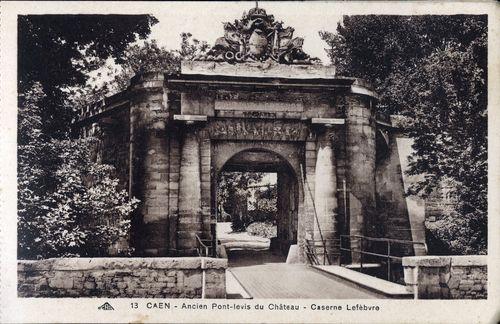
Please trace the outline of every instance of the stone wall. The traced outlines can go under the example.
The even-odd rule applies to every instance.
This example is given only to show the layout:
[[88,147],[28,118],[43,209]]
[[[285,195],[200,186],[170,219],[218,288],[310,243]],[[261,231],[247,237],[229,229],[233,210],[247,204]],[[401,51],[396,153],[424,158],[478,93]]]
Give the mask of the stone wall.
[[225,284],[225,271],[227,267],[227,259],[201,258],[197,257],[187,258],[58,258],[35,261],[18,261],[18,297],[118,297],[141,298],[203,298],[225,298],[226,293]]
[[[348,166],[347,186],[350,191],[349,195],[350,235],[363,235],[377,237],[375,216],[376,212],[375,191],[376,193],[375,182],[375,131],[374,118],[372,118],[372,99],[368,97],[357,95],[349,95],[347,99],[346,124],[346,162]],[[356,250],[360,250],[362,243],[358,240],[351,240],[351,249]],[[359,263],[360,259],[360,253],[352,253],[352,263]]]
[[[378,228],[378,232],[380,236],[393,239],[412,240],[412,233],[406,200],[404,196],[404,189],[403,178],[396,138],[393,136],[388,136],[389,143],[379,142],[377,148],[377,154],[379,155],[376,172],[376,200]],[[397,255],[414,255],[412,246],[399,244],[391,247],[399,249],[396,251],[391,251]]]
[[186,126],[182,145],[180,170],[178,208],[179,210],[179,220],[177,224],[177,249],[181,251],[185,254],[196,253],[196,235],[201,236],[202,226],[203,223],[201,211],[201,196],[200,151],[200,140],[195,128]]
[[405,281],[409,290],[414,292],[415,298],[420,299],[487,299],[487,256],[471,255],[464,256],[427,256],[407,257],[403,258],[403,262]]
[[[425,200],[415,195],[405,196],[406,206],[411,228],[412,240],[420,242],[426,242],[425,228],[424,224],[425,218]],[[403,134],[395,134],[393,138],[396,142],[399,158],[399,162],[401,169],[401,174],[404,190],[407,191],[411,185],[419,181],[423,180],[424,175],[410,175],[406,172],[409,170],[409,161],[408,157],[415,151],[412,148],[414,141]],[[418,245],[414,245],[414,249],[415,255],[425,255],[429,253],[426,248],[420,247]],[[394,116],[391,116],[392,123],[397,126],[398,117]],[[435,253],[430,252],[431,255]]]
[[171,130],[167,127],[169,115],[168,96],[163,87],[163,73],[150,73],[138,76],[133,80],[130,90],[131,94],[130,107],[130,133],[132,181],[132,195],[138,198],[141,202],[134,218],[132,241],[138,255],[151,255],[158,256],[167,255],[170,248],[168,233],[169,229],[169,201],[168,182],[170,174],[169,147],[170,138],[168,135]]

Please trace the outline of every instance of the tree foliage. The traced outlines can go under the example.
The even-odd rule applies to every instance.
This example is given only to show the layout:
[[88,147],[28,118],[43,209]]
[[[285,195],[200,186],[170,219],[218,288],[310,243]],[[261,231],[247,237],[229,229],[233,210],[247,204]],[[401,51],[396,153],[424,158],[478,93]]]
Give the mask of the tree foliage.
[[247,200],[249,193],[248,186],[257,183],[263,179],[265,173],[255,172],[222,172],[219,177],[217,192],[217,200],[219,215],[224,211],[231,215],[232,227],[233,231],[244,231],[248,222]]
[[85,86],[89,72],[103,66],[105,59],[112,57],[119,62],[123,59],[123,52],[130,42],[147,36],[156,19],[146,15],[135,16],[59,15],[42,15],[38,16],[20,16],[18,20],[18,91],[19,95],[18,106],[18,257],[30,259],[63,256],[107,256],[109,246],[127,237],[130,224],[129,215],[138,203],[135,199],[129,199],[126,193],[118,187],[118,181],[112,177],[113,167],[93,162],[94,140],[70,140],[69,132],[76,105],[72,98],[72,88]]
[[251,207],[249,213],[249,218],[248,223],[259,222],[267,222],[272,224],[276,224],[277,212],[277,185],[267,185],[269,186],[254,188],[255,192],[254,195],[256,200],[251,202]]
[[380,15],[367,15],[365,16],[344,16],[342,22],[338,24],[336,33],[325,31],[320,32],[320,36],[329,46],[326,50],[332,62],[336,66],[338,74],[366,79],[376,87],[381,98],[377,109],[389,113],[401,113],[411,108],[394,101],[398,98],[392,91],[404,79],[407,74],[414,72],[422,65],[422,61],[439,49],[443,50],[451,44],[458,44],[462,51],[470,47],[473,53],[475,62],[486,72],[487,64],[486,46],[487,36],[487,21],[486,16],[468,16],[464,15],[444,16],[412,16]]
[[456,202],[455,211],[443,219],[434,234],[441,239],[456,253],[485,253],[487,243],[487,16],[456,16],[344,16],[335,33],[327,32],[319,33],[329,46],[327,51],[339,74],[364,78],[373,83],[381,97],[377,110],[387,113],[409,116],[408,134],[414,139],[414,153],[411,158],[409,174],[424,174],[423,180],[411,186],[409,194],[419,194],[426,198],[443,181],[450,181],[453,185],[452,193]]
[[102,256],[107,255],[109,247],[120,239],[127,236],[130,223],[129,215],[138,203],[135,199],[129,200],[126,192],[118,188],[118,181],[111,176],[113,170],[112,166],[95,163],[92,159],[94,143],[91,138],[83,140],[62,140],[46,138],[41,130],[42,122],[39,113],[40,109],[39,102],[44,99],[40,84],[36,84],[21,98],[19,110],[18,183],[18,257],[30,259],[63,256]]
[[[137,74],[146,71],[161,71],[170,74],[176,74],[180,73],[181,60],[192,58],[206,51],[208,47],[206,42],[197,40],[189,33],[181,33],[180,50],[168,50],[163,46],[159,46],[156,40],[146,40],[141,43],[134,43],[127,46],[122,54],[123,57],[120,64],[108,64],[102,71],[91,77],[92,83],[87,83],[86,87],[80,88],[74,98],[77,102],[79,107],[87,105],[90,102],[95,102],[115,93],[126,90],[129,85],[130,79]],[[104,77],[109,79],[100,83]]]
[[18,72],[19,92],[23,93],[27,91],[36,83],[40,84],[45,95],[40,103],[42,123],[42,131],[46,134],[56,138],[62,138],[67,137],[71,121],[75,114],[68,100],[71,88],[84,85],[88,78],[88,73],[102,66],[107,58],[112,57],[119,63],[124,63],[124,51],[130,43],[134,42],[139,38],[144,39],[150,32],[150,27],[158,21],[154,17],[147,15],[28,15],[18,17]]
[[[218,214],[221,216],[227,212],[231,217],[232,227],[233,231],[245,231],[249,225],[255,222],[268,222],[275,223],[277,211],[277,189],[275,185],[271,185],[263,187],[261,185],[263,179],[266,173],[258,172],[224,172],[220,175],[217,193]],[[224,221],[222,218],[218,221]]]

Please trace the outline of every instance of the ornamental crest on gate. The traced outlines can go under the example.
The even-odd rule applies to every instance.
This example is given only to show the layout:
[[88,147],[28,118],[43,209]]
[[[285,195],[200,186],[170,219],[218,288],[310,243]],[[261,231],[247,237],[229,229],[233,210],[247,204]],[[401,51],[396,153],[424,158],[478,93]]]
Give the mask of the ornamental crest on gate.
[[293,38],[294,28],[290,27],[283,27],[283,21],[275,21],[273,15],[268,15],[264,9],[257,7],[250,9],[248,13],[244,12],[243,16],[240,20],[236,20],[232,23],[228,22],[224,23],[224,36],[217,39],[214,46],[206,53],[195,58],[195,60],[208,61],[245,62],[273,60],[279,63],[288,64],[311,64],[319,61],[319,58],[312,58],[302,50],[304,39],[300,37]]

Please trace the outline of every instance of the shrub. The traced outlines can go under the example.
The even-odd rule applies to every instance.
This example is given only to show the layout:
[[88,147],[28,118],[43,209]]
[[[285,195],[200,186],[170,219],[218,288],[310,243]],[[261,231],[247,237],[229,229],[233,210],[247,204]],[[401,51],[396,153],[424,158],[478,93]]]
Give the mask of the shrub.
[[106,256],[111,245],[128,236],[130,225],[130,215],[139,202],[135,199],[129,200],[127,192],[119,189],[118,181],[112,177],[114,167],[96,163],[91,159],[94,145],[94,139],[76,140],[59,140],[45,138],[40,130],[41,121],[38,115],[38,99],[43,97],[43,93],[39,87],[34,87],[21,102],[19,113],[20,120],[18,142],[18,258],[23,259],[35,259],[68,256]]
[[231,228],[233,232],[241,232],[245,231],[247,224],[245,218],[240,216],[239,214],[236,214],[232,216],[231,221]]
[[18,215],[19,253],[19,258],[43,258],[65,256],[104,256],[108,254],[108,248],[120,239],[128,236],[130,225],[130,215],[138,203],[136,199],[129,200],[126,191],[118,189],[118,180],[111,176],[114,170],[112,166],[95,163],[89,160],[91,140],[80,140],[74,141],[66,140],[47,143],[51,148],[59,163],[54,169],[53,173],[45,176],[45,180],[53,183],[38,195],[36,189],[32,189],[33,183],[29,183],[29,176],[24,172],[19,172],[19,211]]
[[266,238],[270,238],[278,236],[277,235],[277,226],[270,222],[255,222],[247,226],[247,232],[251,235],[258,236]]

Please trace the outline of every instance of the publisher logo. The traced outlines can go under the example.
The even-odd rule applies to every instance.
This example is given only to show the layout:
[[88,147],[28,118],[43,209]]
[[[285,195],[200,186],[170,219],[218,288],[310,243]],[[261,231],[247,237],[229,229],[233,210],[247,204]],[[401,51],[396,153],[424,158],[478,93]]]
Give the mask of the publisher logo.
[[106,302],[97,308],[100,310],[114,310],[114,308],[107,302]]

